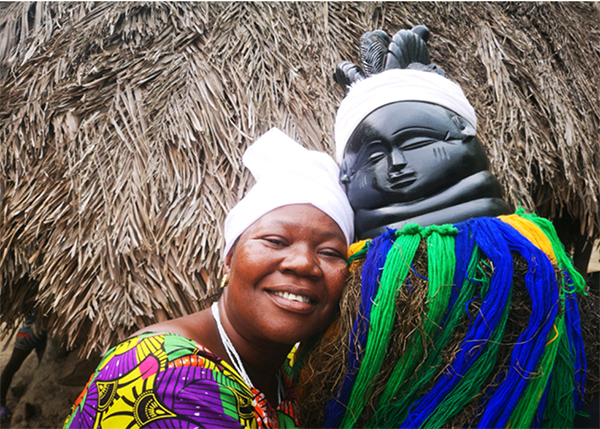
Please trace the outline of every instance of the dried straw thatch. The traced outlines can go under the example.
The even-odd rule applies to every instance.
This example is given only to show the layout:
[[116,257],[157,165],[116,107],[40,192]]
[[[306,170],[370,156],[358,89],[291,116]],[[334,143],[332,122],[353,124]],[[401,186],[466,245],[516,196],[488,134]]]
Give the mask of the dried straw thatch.
[[[192,312],[220,275],[221,223],[226,212],[252,183],[240,164],[241,153],[253,139],[275,125],[309,147],[332,151],[335,110],[342,96],[330,76],[339,60],[357,61],[356,43],[363,32],[381,27],[389,33],[425,23],[433,34],[429,43],[431,58],[464,88],[480,119],[480,136],[491,154],[493,171],[502,180],[509,201],[552,218],[568,213],[586,238],[600,236],[599,181],[600,78],[596,68],[600,54],[600,13],[592,3],[90,3],[4,3],[0,9],[0,247],[1,321],[14,326],[37,286],[36,305],[49,316],[50,329],[73,345],[85,343],[87,350],[105,348],[142,325]],[[33,281],[16,283],[27,274]]]

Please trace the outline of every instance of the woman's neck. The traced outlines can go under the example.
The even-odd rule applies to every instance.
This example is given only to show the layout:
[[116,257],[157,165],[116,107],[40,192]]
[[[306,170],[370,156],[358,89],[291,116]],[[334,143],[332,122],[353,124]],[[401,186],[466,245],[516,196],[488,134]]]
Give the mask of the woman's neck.
[[[276,407],[278,403],[278,374],[288,355],[293,346],[264,341],[248,340],[235,329],[226,314],[223,303],[219,301],[219,318],[226,335],[236,351],[227,350],[224,338],[219,334],[220,345],[225,353],[218,355],[225,360],[235,368],[236,366],[232,360],[237,359],[233,356],[236,352],[241,360],[242,368],[237,369],[240,373],[245,371],[253,386],[263,393],[271,405]],[[217,321],[214,319],[214,323],[218,333]]]
[[[272,406],[276,407],[278,403],[278,380],[277,375],[293,346],[265,342],[247,341],[243,336],[239,335],[230,322],[225,312],[221,310],[220,315],[221,322],[226,333],[240,357],[244,367],[254,387],[265,394],[268,401]],[[235,368],[219,332],[215,318],[214,318],[210,308],[190,315],[149,326],[139,331],[135,335],[145,332],[168,332],[178,334],[195,341]]]

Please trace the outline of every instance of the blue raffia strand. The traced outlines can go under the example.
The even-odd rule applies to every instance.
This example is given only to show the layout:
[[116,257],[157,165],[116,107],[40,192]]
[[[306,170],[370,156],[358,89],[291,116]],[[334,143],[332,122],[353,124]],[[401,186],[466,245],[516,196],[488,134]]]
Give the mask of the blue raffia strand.
[[[485,296],[482,290],[482,301],[480,310],[475,320],[470,326],[452,362],[428,392],[411,406],[406,420],[401,423],[400,427],[411,428],[420,427],[425,421],[444,400],[465,376],[470,368],[475,364],[490,342],[493,334],[496,330],[506,319],[506,310],[509,305],[510,288],[505,286],[511,284],[513,273],[513,259],[509,249],[504,241],[497,238],[503,236],[500,223],[492,218],[476,218],[464,222],[472,234],[478,247],[489,258],[494,269],[490,287]],[[491,341],[492,348],[496,341]],[[495,359],[495,353],[490,357]]]
[[487,345],[479,357],[467,371],[452,390],[426,419],[422,422],[421,427],[436,429],[445,426],[449,419],[455,415],[469,403],[473,397],[479,393],[486,380],[495,367],[497,359],[497,355],[508,318],[512,292],[510,292],[507,303],[500,320]]
[[384,233],[373,240],[369,249],[362,269],[361,300],[357,316],[354,323],[350,338],[347,369],[344,378],[336,396],[328,402],[325,414],[324,428],[338,428],[343,417],[356,377],[362,356],[361,354],[365,347],[368,335],[368,328],[366,324],[370,317],[373,300],[378,292],[381,273],[389,251],[396,239],[395,230],[387,229]]
[[375,299],[371,312],[369,333],[363,359],[369,365],[361,365],[358,372],[348,403],[348,408],[344,415],[340,426],[346,428],[353,427],[364,408],[372,389],[371,379],[380,371],[389,342],[395,316],[395,299],[398,288],[402,286],[408,273],[420,241],[420,233],[422,228],[416,224],[408,224],[400,231],[396,233],[398,237],[387,256],[382,275],[380,287]]
[[[561,344],[567,345],[564,339],[566,335],[563,309],[560,310],[546,343],[544,353],[538,364],[537,374],[531,378],[521,398],[518,402],[510,417],[508,427],[531,427],[540,406],[541,399],[548,385],[548,381],[552,372],[556,370],[555,362],[558,354],[560,359]],[[569,385],[573,386],[572,376]],[[553,405],[560,406],[560,404],[554,404]],[[559,374],[560,378],[564,375]]]
[[[455,252],[456,266],[454,283],[456,287],[449,301],[449,308],[454,308],[462,291],[463,285],[472,284],[480,284],[481,280],[475,278],[477,270],[477,266],[481,258],[480,252],[476,245],[469,228],[464,222],[454,225],[458,232],[455,241]],[[467,306],[466,308],[466,314],[470,317]]]
[[411,267],[411,273],[412,271],[415,275],[423,280],[428,281],[428,278],[418,273],[414,268],[414,264],[412,264]]
[[421,323],[421,329],[414,330],[408,341],[407,352],[396,364],[389,378],[384,391],[379,401],[380,405],[390,402],[398,389],[407,378],[412,375],[417,367],[421,362],[425,353],[424,343],[426,339],[434,337],[436,332],[441,328],[442,322],[447,310],[454,278],[455,262],[455,236],[458,230],[451,225],[434,225],[423,229],[422,236],[427,239],[428,259],[428,276],[429,280],[427,302],[428,306],[427,313]]
[[552,264],[545,254],[526,239],[513,227],[496,219],[490,219],[490,223],[495,223],[498,230],[496,237],[502,237],[506,242],[511,250],[520,253],[528,263],[528,270],[525,276],[525,283],[532,302],[532,311],[527,328],[519,337],[511,355],[511,363],[505,380],[498,388],[488,403],[478,427],[482,428],[503,427],[507,425],[512,413],[531,378],[536,376],[539,362],[544,352],[548,337],[556,318],[559,302],[557,282]]
[[565,318],[567,334],[569,342],[569,346],[574,356],[574,377],[575,386],[574,403],[575,411],[580,411],[583,405],[585,386],[585,382],[587,371],[587,364],[580,323],[580,316],[577,298],[576,294],[568,293],[572,291],[568,290],[565,296]]
[[565,320],[569,345],[574,356],[575,383],[576,385],[574,398],[575,410],[579,411],[583,405],[583,395],[585,388],[585,381],[587,370],[587,364],[581,331],[579,311],[575,292],[587,295],[585,291],[585,281],[583,277],[575,268],[571,258],[560,241],[554,227],[551,222],[532,213],[528,215],[523,209],[519,209],[514,213],[535,223],[544,233],[550,241],[559,266],[563,270],[562,289],[565,294],[565,307],[566,313]]
[[460,325],[465,316],[463,309],[464,303],[470,299],[481,279],[475,279],[481,257],[479,249],[475,245],[469,230],[463,225],[455,239],[455,254],[456,264],[454,284],[462,286],[456,288],[459,292],[454,301],[455,305],[449,306],[450,310],[444,323],[442,331],[435,337],[432,351],[428,353],[424,363],[417,370],[414,376],[407,380],[396,390],[396,394],[387,404],[383,401],[367,427],[397,427],[399,422],[403,421],[406,417],[408,408],[415,398],[422,392],[424,388],[437,373],[442,363],[442,352]]

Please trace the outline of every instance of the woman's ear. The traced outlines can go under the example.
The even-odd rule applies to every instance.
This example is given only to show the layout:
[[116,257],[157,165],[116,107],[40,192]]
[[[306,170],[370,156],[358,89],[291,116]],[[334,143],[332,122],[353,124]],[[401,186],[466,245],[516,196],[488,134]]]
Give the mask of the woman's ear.
[[235,242],[234,244],[230,249],[224,260],[223,273],[224,274],[229,274],[231,269],[232,256],[235,250],[236,244]]
[[229,253],[225,258],[223,268],[223,274],[229,274],[230,270],[231,258],[231,253]]

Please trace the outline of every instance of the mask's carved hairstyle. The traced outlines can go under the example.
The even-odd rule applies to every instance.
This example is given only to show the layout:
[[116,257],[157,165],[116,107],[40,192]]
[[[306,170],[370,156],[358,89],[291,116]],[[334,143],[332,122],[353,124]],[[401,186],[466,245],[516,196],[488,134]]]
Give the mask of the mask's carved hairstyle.
[[363,34],[359,42],[359,50],[362,67],[347,61],[338,64],[333,78],[346,91],[338,109],[334,130],[336,145],[336,161],[342,165],[346,145],[357,126],[373,111],[387,104],[405,101],[412,101],[436,104],[452,111],[467,121],[477,131],[477,118],[473,108],[458,85],[446,78],[444,70],[431,63],[426,43],[429,38],[429,30],[421,25],[409,30],[400,30],[391,38],[383,31],[377,30]]
[[414,69],[426,71],[433,71],[445,77],[444,70],[431,63],[426,43],[429,38],[429,31],[424,25],[419,25],[410,30],[400,30],[392,37],[382,30],[376,30],[364,33],[359,40],[359,50],[362,67],[348,61],[342,61],[337,65],[334,75],[334,80],[343,88],[346,95],[352,84],[376,74],[393,69]]

